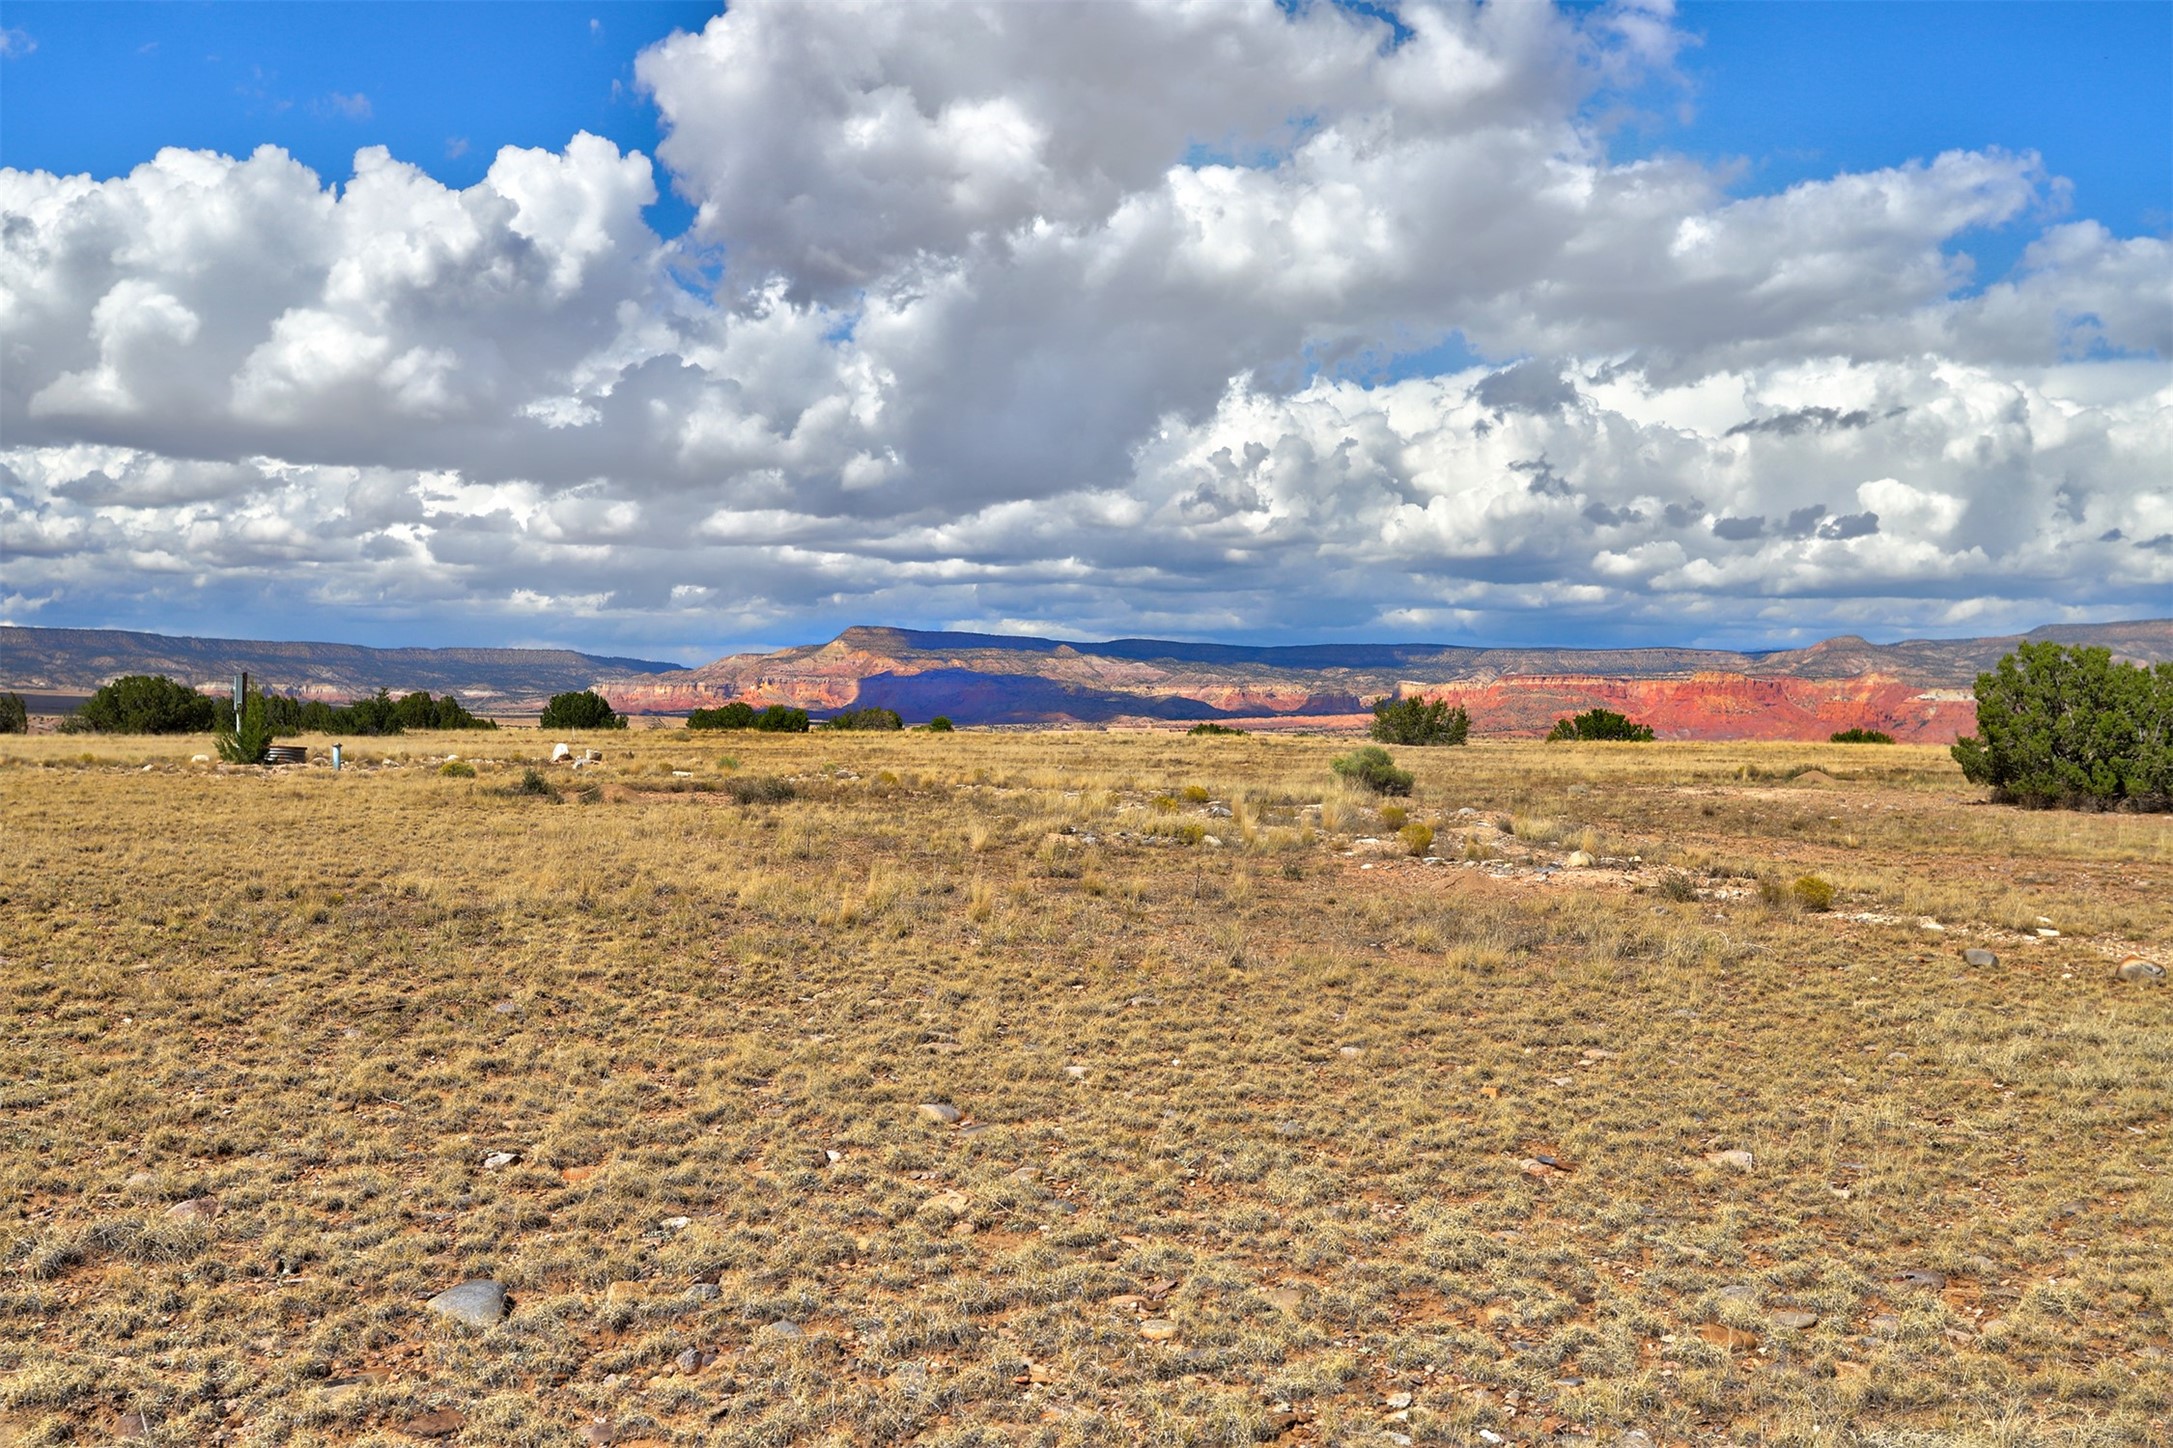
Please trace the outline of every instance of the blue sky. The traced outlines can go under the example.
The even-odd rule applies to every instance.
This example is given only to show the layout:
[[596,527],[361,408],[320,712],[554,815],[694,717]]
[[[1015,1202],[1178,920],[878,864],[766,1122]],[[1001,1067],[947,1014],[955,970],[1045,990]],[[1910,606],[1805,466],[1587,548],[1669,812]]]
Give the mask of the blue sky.
[[[52,301],[27,270],[11,282],[39,323],[6,393],[0,614],[18,622],[250,631],[268,610],[319,636],[369,641],[559,641],[688,658],[723,646],[800,641],[850,621],[1266,640],[1433,636],[1567,642],[1788,640],[1841,629],[1886,637],[2161,611],[2164,435],[2107,413],[2086,458],[2039,425],[2028,448],[1976,472],[1942,473],[1954,441],[1825,420],[2141,406],[2163,374],[2168,221],[2173,221],[2173,3],[1575,4],[1546,32],[1446,3],[1443,22],[1510,81],[1469,111],[1414,102],[1373,39],[1269,8],[1233,32],[1256,67],[1218,89],[1184,58],[1198,36],[1117,4],[925,12],[919,25],[750,6],[723,21],[714,5],[624,4],[0,4],[0,147],[36,227],[71,207],[222,210],[212,191],[126,178],[168,145],[244,158],[271,145],[346,200],[358,148],[378,145],[443,188],[432,195],[533,201],[543,171],[491,169],[501,146],[554,157],[558,209],[511,224],[516,261],[538,225],[584,295],[532,308],[533,338],[442,321],[474,300],[356,300],[338,280],[388,251],[487,247],[416,223],[338,262],[353,229],[301,246],[293,295],[278,302],[191,289],[220,257],[176,255],[131,273],[139,248],[100,252],[98,289]],[[1205,228],[1183,255],[1264,265],[1268,236],[1335,191],[1362,212],[1380,178],[1440,187],[1432,201],[1380,192],[1381,223],[1440,250],[1440,277],[1416,258],[1370,251],[1359,226],[1324,270],[1333,291],[1228,304],[1137,270],[1136,294],[1070,311],[1029,228],[1036,215],[1104,256],[1098,279],[1139,247],[1124,219],[1166,211]],[[161,414],[136,384],[119,298],[224,372],[211,393]],[[714,452],[626,436],[618,404],[659,388]],[[2027,560],[1999,521],[2019,490],[2075,539]],[[1611,198],[1572,234],[1532,191],[1543,172]],[[151,186],[149,208],[53,191],[39,176]],[[1402,440],[1355,482],[1350,450],[1375,415]],[[260,515],[210,544],[214,476]],[[1676,275],[1683,237],[1721,237],[1720,259]],[[1065,46],[1127,58],[1104,75],[1066,73]],[[1711,440],[1652,473],[1661,435]],[[374,435],[349,431],[365,391],[388,409]],[[350,530],[324,554],[263,540]],[[1217,181],[1211,159],[1245,153],[1258,177]],[[1254,296],[1280,295],[1308,273],[1263,272]],[[1313,118],[1304,136],[1257,128],[1280,113]],[[1559,95],[1560,63],[1605,79]],[[807,418],[856,420],[816,446]],[[1304,58],[1337,56],[1330,92]],[[1140,541],[1157,527],[1175,539],[1166,560]],[[1492,246],[1489,224],[1543,240]],[[1624,427],[1660,430],[1620,458]]]

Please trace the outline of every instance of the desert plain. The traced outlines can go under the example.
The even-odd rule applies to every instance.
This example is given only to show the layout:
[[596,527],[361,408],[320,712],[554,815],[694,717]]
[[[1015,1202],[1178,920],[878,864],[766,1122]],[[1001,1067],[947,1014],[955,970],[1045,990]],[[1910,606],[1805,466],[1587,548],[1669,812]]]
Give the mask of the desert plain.
[[[551,736],[513,731],[348,742],[346,769],[213,766],[208,739],[23,738],[0,745],[0,1440],[27,1445],[1133,1444],[2126,1445],[2173,1442],[2173,991],[2115,973],[2173,948],[2173,817],[2018,810],[1988,803],[1938,747],[1493,743],[1394,752],[1418,779],[1409,799],[1369,795],[1329,771],[1353,739],[1096,732],[585,736],[599,763],[548,765]],[[473,1326],[429,1302],[472,1281],[493,1318]]]

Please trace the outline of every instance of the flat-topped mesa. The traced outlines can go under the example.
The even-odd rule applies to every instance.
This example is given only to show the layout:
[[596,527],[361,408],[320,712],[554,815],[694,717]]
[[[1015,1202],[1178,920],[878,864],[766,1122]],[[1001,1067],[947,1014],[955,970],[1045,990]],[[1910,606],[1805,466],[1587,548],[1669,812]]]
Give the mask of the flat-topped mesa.
[[[890,707],[911,721],[943,714],[962,724],[1250,721],[1257,725],[1360,725],[1369,701],[1388,694],[1438,696],[1468,708],[1481,734],[1541,734],[1560,716],[1600,706],[1637,717],[1668,739],[1820,739],[1846,728],[1877,729],[1905,740],[1947,742],[1974,727],[1973,680],[2021,639],[1911,640],[1885,646],[1847,635],[1797,649],[1757,652],[1659,647],[1614,650],[1472,647],[1422,643],[1259,646],[1134,639],[1099,642],[855,625],[826,643],[720,659],[701,668],[604,681],[599,686],[618,708],[639,713],[678,713],[738,700],[761,706],[779,703],[823,713],[851,707]],[[2099,642],[2139,662],[2173,659],[2173,619],[2038,630],[2069,644]]]

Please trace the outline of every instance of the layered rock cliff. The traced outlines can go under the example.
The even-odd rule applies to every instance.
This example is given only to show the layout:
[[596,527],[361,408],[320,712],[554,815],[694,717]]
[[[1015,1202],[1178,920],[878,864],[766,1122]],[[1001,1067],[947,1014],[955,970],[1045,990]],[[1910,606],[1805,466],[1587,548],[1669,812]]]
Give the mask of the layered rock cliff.
[[[1973,679],[2021,640],[2015,637],[1874,644],[1852,636],[1788,651],[1489,649],[1418,644],[1257,647],[1132,639],[1098,643],[855,627],[823,645],[728,657],[697,669],[603,681],[597,686],[625,712],[671,714],[738,700],[827,712],[882,704],[914,720],[945,714],[961,725],[1215,721],[1257,725],[1358,723],[1368,702],[1385,694],[1437,696],[1468,708],[1481,733],[1537,734],[1563,715],[1599,706],[1630,714],[1669,738],[1822,739],[1841,728],[1871,727],[1908,740],[1947,742],[1973,727]],[[2123,657],[2150,663],[2173,658],[2173,620],[2048,628],[2025,637],[2107,646]]]

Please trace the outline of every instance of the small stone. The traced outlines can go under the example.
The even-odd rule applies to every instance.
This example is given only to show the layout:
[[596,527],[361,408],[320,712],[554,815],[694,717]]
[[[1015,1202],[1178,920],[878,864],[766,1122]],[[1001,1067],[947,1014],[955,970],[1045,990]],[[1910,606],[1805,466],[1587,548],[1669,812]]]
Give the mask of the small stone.
[[1274,1288],[1263,1292],[1262,1296],[1264,1301],[1281,1311],[1295,1314],[1302,1306],[1305,1295],[1297,1288]]
[[1066,1065],[1063,1069],[1066,1076],[1076,1080],[1083,1080],[1089,1075],[1089,1068],[1082,1065]]
[[1726,1301],[1738,1301],[1746,1303],[1755,1303],[1758,1291],[1752,1286],[1747,1284],[1731,1284],[1719,1288],[1714,1295]]
[[964,1112],[949,1103],[921,1103],[916,1110],[922,1119],[941,1125],[954,1125],[963,1118]]
[[1797,1309],[1779,1309],[1770,1313],[1769,1318],[1773,1323],[1782,1328],[1799,1331],[1806,1330],[1816,1325],[1819,1320],[1818,1313]]
[[398,1431],[413,1437],[432,1439],[447,1437],[459,1432],[467,1423],[465,1416],[457,1410],[446,1408],[415,1415],[398,1424]]
[[1580,849],[1572,852],[1567,856],[1565,863],[1567,867],[1575,869],[1593,867],[1596,862],[1595,857],[1586,851]]
[[1708,1152],[1703,1159],[1710,1165],[1746,1172],[1753,1170],[1755,1163],[1755,1156],[1750,1151],[1739,1149]]
[[1017,1168],[1008,1174],[1008,1179],[1015,1182],[1029,1184],[1039,1181],[1041,1174],[1040,1169],[1030,1166]]
[[491,1326],[503,1320],[510,1308],[503,1286],[494,1280],[478,1279],[463,1283],[439,1293],[424,1304],[430,1310],[446,1317],[478,1327]]
[[673,1216],[659,1220],[659,1229],[669,1232],[675,1232],[683,1230],[692,1224],[692,1218],[685,1216]]
[[683,1375],[696,1375],[716,1360],[716,1354],[705,1349],[690,1347],[681,1351],[675,1358],[675,1364]]
[[141,1194],[149,1192],[155,1185],[156,1179],[152,1173],[145,1171],[138,1171],[131,1174],[124,1182],[124,1188],[133,1193]]
[[1962,954],[1965,963],[1972,966],[1981,967],[1995,966],[1998,962],[1998,957],[1993,951],[1979,947],[1973,947],[1964,950]]
[[1388,1395],[1384,1400],[1384,1405],[1393,1410],[1403,1410],[1411,1407],[1415,1397],[1410,1391],[1399,1391]]
[[1339,1048],[1339,1055],[1348,1058],[1354,1058],[1363,1054],[1362,1048],[1346,1045]]
[[2130,955],[2117,966],[2116,977],[2123,982],[2159,984],[2164,983],[2167,973],[2164,966],[2140,956]]
[[1157,1318],[1148,1318],[1139,1323],[1139,1335],[1146,1340],[1156,1342],[1164,1342],[1174,1340],[1179,1334],[1178,1325],[1169,1320]]
[[205,1195],[178,1202],[168,1208],[164,1215],[170,1220],[185,1222],[209,1223],[218,1217],[223,1209],[217,1197]]
[[1890,1337],[1898,1335],[1901,1327],[1901,1320],[1897,1315],[1881,1313],[1870,1318],[1867,1325],[1869,1331],[1876,1336]]
[[779,1319],[767,1325],[761,1332],[773,1340],[794,1343],[804,1341],[807,1335],[798,1323],[784,1319]]
[[616,1426],[605,1420],[599,1419],[584,1425],[579,1431],[579,1436],[583,1442],[596,1448],[614,1443],[617,1438]]
[[971,1208],[971,1199],[965,1192],[950,1190],[933,1195],[923,1202],[918,1210],[923,1213],[934,1213],[956,1217],[966,1214]]
[[721,1299],[722,1294],[721,1289],[717,1284],[709,1282],[696,1282],[687,1289],[687,1295],[699,1302],[713,1302]]
[[520,1004],[511,998],[502,998],[492,1003],[490,1009],[495,1013],[503,1015],[514,1015],[520,1012]]
[[518,1163],[521,1159],[518,1153],[500,1151],[488,1154],[482,1160],[483,1170],[498,1171]]
[[961,1127],[958,1134],[962,1139],[971,1140],[986,1134],[993,1130],[993,1126],[988,1123],[978,1122]]
[[1905,1285],[1924,1288],[1934,1291],[1943,1291],[1948,1284],[1948,1277],[1942,1272],[1926,1269],[1910,1269],[1897,1274],[1894,1280]]

